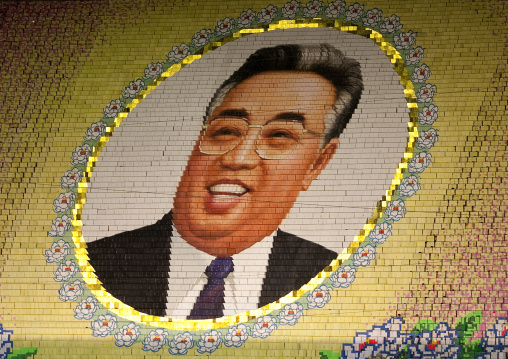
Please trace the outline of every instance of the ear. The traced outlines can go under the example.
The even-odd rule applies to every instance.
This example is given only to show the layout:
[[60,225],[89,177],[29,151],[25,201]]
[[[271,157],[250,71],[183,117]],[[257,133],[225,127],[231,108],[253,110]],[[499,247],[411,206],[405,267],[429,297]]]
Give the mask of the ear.
[[307,190],[313,181],[318,177],[321,172],[327,165],[335,153],[339,145],[339,138],[333,138],[321,149],[313,164],[309,167],[302,183],[302,189],[303,191]]

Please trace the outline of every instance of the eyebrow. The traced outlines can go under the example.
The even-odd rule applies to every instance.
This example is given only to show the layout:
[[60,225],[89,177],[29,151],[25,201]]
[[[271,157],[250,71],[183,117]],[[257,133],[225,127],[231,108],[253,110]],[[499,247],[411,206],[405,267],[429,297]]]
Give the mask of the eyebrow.
[[[278,114],[274,118],[274,120],[288,120],[301,122],[305,122],[306,118],[304,115],[296,112],[283,112]],[[244,109],[225,109],[219,113],[216,117],[230,117],[249,118],[249,113]]]

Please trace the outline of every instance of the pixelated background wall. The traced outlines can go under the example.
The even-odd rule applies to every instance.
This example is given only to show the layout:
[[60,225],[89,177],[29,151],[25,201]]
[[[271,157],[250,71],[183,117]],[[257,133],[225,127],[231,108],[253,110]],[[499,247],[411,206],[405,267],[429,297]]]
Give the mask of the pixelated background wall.
[[[371,357],[504,358],[508,352],[507,213],[507,60],[506,1],[365,1],[360,3],[336,1],[148,1],[0,2],[2,52],[1,173],[0,357],[89,358],[196,356],[366,358]],[[331,43],[359,61],[368,85],[336,156],[316,183],[300,197],[281,227],[339,252],[339,259],[303,288],[269,306],[240,315],[200,322],[147,316],[131,310],[104,291],[87,262],[86,242],[154,222],[170,209],[173,193],[200,127],[200,119],[216,87],[257,48],[285,42],[288,35],[291,43]],[[190,63],[178,72],[180,60]]]

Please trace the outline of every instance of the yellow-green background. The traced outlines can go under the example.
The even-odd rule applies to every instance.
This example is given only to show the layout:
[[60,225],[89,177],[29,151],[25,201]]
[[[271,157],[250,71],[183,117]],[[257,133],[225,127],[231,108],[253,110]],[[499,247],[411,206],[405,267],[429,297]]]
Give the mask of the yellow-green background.
[[[439,141],[432,150],[432,164],[421,176],[422,190],[406,201],[408,215],[394,226],[394,234],[379,250],[375,265],[359,270],[354,284],[347,290],[337,290],[332,293],[332,300],[325,308],[308,311],[295,327],[279,327],[268,339],[249,339],[241,349],[221,348],[212,356],[267,357],[319,357],[319,350],[340,351],[341,344],[351,342],[356,331],[364,331],[392,316],[402,316],[410,326],[422,318],[455,323],[457,318],[472,310],[482,310],[487,328],[497,317],[508,316],[507,270],[508,244],[508,186],[507,49],[507,1],[423,1],[361,1],[365,9],[380,8],[384,16],[399,15],[404,30],[418,33],[417,44],[425,49],[424,61],[430,68],[433,76],[427,81],[438,86],[434,102],[439,108],[439,120],[432,126],[439,130]],[[46,264],[43,252],[54,240],[46,235],[55,216],[52,202],[61,193],[60,178],[70,166],[70,157],[89,125],[102,117],[102,110],[110,100],[120,98],[122,89],[131,81],[141,77],[147,64],[164,60],[172,47],[191,40],[194,33],[204,28],[213,29],[218,21],[226,17],[237,18],[242,11],[250,8],[257,12],[271,3],[267,1],[154,1],[0,2],[1,30],[0,73],[2,100],[0,108],[1,136],[0,249],[0,321],[5,329],[13,330],[14,348],[37,347],[41,358],[130,358],[168,356],[167,348],[157,354],[142,352],[139,343],[131,348],[116,348],[112,337],[98,338],[91,337],[90,322],[73,319],[75,303],[60,302],[57,294],[61,284],[53,280],[54,265]],[[271,1],[280,8],[287,1]]]

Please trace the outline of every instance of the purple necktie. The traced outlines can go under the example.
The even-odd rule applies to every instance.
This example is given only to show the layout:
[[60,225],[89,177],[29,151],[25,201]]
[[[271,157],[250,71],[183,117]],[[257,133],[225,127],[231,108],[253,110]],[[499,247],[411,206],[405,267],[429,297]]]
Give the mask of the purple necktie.
[[205,271],[208,280],[197,299],[191,312],[187,319],[209,319],[221,317],[223,316],[224,303],[224,294],[225,284],[224,280],[230,273],[234,271],[234,265],[231,257],[222,258],[218,257],[212,261]]

